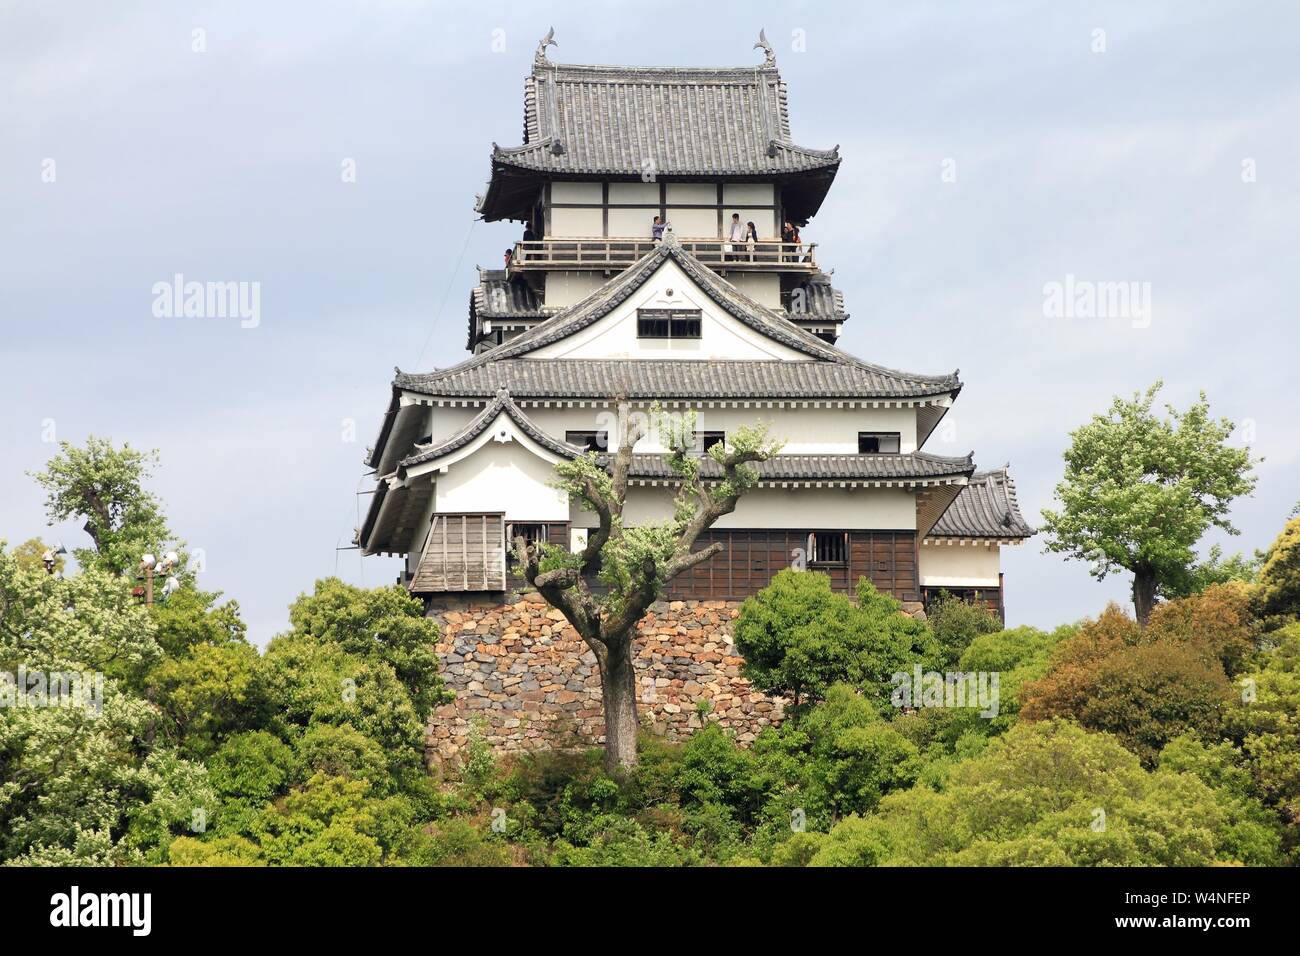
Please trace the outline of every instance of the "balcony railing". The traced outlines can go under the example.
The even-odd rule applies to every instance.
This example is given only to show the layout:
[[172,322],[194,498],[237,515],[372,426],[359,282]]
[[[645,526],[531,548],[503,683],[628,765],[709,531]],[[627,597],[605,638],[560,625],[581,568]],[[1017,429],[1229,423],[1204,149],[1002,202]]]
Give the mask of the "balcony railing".
[[[514,272],[536,269],[598,270],[623,270],[655,248],[655,240],[593,237],[566,237],[516,242],[509,269]],[[768,271],[809,273],[819,271],[815,261],[815,244],[762,241],[745,244],[733,244],[716,238],[698,239],[678,238],[682,248],[716,271]]]

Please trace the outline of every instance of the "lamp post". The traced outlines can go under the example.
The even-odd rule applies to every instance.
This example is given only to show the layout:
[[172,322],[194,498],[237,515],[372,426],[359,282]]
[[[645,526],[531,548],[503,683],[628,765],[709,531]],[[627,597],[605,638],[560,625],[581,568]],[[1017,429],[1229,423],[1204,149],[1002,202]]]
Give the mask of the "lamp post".
[[157,560],[152,553],[147,553],[142,556],[139,568],[145,582],[143,589],[137,589],[137,594],[142,590],[146,606],[151,606],[154,602],[154,578],[156,574],[168,574],[163,589],[164,599],[179,587],[178,579],[169,573],[179,564],[179,554],[174,551],[168,551],[161,560]]
[[66,548],[60,542],[56,542],[55,548],[48,549],[43,553],[42,558],[45,570],[49,574],[58,576],[57,565],[60,557],[67,554]]

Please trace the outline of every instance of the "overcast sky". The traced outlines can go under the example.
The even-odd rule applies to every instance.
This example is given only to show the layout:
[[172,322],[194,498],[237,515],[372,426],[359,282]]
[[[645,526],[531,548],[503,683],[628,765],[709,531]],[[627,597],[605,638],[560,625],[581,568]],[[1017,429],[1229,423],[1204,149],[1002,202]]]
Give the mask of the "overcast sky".
[[[1295,415],[1297,224],[1300,219],[1300,16],[1294,3],[772,3],[478,4],[282,2],[0,2],[0,399],[0,538],[59,537],[70,547],[87,543],[75,524],[46,528],[40,489],[26,476],[56,450],[49,437],[81,443],[91,433],[162,452],[155,485],[176,531],[208,557],[202,583],[237,599],[259,644],[287,626],[286,604],[326,574],[372,585],[395,580],[397,562],[345,550],[364,505],[361,456],[379,427],[394,366],[421,371],[463,359],[467,301],[476,263],[497,268],[517,225],[474,223],[473,202],[488,176],[489,145],[521,142],[522,86],[538,39],[554,25],[557,62],[719,66],[761,63],[753,41],[764,26],[789,86],[794,140],[814,149],[840,145],[844,161],[821,214],[803,231],[845,294],[851,316],[840,346],[871,361],[922,373],[960,369],[966,389],[927,451],[975,454],[981,467],[1011,463],[1028,520],[1050,502],[1068,432],[1122,394],[1164,378],[1168,399],[1183,406],[1204,388],[1215,412],[1246,424],[1234,437],[1265,457],[1256,496],[1235,506],[1236,548],[1265,548],[1300,497],[1300,423]],[[1126,578],[1099,584],[1034,541],[1004,554],[1009,622],[1049,626],[1090,614],[1128,593]],[[153,287],[179,273],[192,280],[260,283],[260,320],[155,317]],[[1045,316],[1045,284],[1131,281],[1150,291],[1149,313],[1107,318]]]

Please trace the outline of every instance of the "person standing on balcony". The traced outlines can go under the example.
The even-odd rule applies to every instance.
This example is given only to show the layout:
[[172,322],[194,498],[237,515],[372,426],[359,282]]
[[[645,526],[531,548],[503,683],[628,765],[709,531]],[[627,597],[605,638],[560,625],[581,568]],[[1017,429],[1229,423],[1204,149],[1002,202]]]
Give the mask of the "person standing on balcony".
[[727,237],[728,241],[724,246],[724,253],[729,254],[734,254],[739,252],[738,247],[744,244],[745,240],[745,230],[738,213],[733,213]]
[[782,241],[784,245],[784,251],[791,255],[791,261],[797,262],[801,260],[801,240],[799,230],[791,221],[787,220],[784,224],[782,231]]
[[745,242],[748,248],[749,254],[749,261],[753,262],[755,259],[755,252],[758,247],[759,241],[756,225],[752,220],[747,222],[745,233]]
[[652,228],[652,241],[659,242],[662,240],[666,224],[657,214],[653,219]]

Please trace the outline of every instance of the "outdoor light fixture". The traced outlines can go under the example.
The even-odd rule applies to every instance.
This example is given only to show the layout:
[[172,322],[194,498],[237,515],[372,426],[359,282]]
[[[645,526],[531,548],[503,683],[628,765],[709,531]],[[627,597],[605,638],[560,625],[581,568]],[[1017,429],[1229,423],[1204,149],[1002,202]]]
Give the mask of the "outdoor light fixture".
[[61,577],[56,571],[56,565],[59,557],[67,554],[66,548],[60,542],[56,542],[54,548],[48,549],[42,554],[42,560],[47,573]]
[[132,589],[135,597],[143,597],[146,605],[152,605],[154,601],[154,591],[153,584],[155,575],[167,575],[161,596],[165,599],[180,588],[179,579],[169,573],[179,564],[180,558],[177,551],[167,551],[161,560],[151,553],[145,553],[141,558],[138,577],[143,577],[145,584]]

